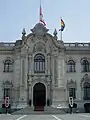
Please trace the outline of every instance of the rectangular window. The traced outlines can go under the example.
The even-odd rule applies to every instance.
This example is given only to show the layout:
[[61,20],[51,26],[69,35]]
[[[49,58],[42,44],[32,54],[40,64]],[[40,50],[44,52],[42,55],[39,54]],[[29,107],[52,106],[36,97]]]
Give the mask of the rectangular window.
[[11,63],[9,64],[4,64],[4,72],[13,72],[13,64]]
[[73,65],[68,65],[68,72],[75,72],[75,66]]
[[75,88],[69,88],[69,97],[77,98],[76,97],[76,92]]
[[89,72],[90,70],[89,69],[89,65],[82,65],[81,68],[81,72]]
[[38,62],[34,62],[34,72],[37,73],[45,73],[45,62],[40,62],[42,61]]
[[85,89],[84,87],[84,100],[90,100],[90,88],[86,87]]
[[13,65],[11,63],[9,66],[9,70],[7,71],[12,72],[13,70]]
[[4,100],[5,98],[6,97],[10,97],[10,88],[4,88]]
[[4,70],[6,72],[10,71],[9,70],[8,65],[6,63]]

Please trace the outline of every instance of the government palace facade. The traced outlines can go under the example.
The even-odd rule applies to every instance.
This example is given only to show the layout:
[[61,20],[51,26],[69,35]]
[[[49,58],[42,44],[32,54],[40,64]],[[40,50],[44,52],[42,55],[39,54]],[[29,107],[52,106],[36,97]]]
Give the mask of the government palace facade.
[[69,102],[69,97],[73,97],[74,103],[76,103],[78,108],[83,108],[85,103],[89,103],[90,101],[90,43],[64,43],[64,41],[58,40],[57,36],[57,32],[56,29],[52,35],[47,32],[49,31],[43,24],[39,23],[37,23],[34,28],[31,29],[31,33],[27,35],[26,34],[25,29],[23,29],[22,34],[22,39],[18,41],[17,39],[15,43],[5,43],[1,42],[0,45],[0,108],[5,103],[5,99],[8,95],[9,99],[9,103],[12,107],[16,107],[20,106],[24,107],[28,105],[31,106],[52,106],[56,107],[61,106],[68,106]]

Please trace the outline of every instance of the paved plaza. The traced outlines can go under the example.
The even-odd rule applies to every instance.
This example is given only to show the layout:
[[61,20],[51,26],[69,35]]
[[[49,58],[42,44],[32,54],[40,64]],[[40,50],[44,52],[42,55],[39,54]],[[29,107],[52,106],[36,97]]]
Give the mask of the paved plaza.
[[90,113],[85,113],[81,114],[77,113],[79,114],[62,114],[58,115],[60,114],[48,115],[39,115],[41,114],[35,115],[14,115],[6,114],[8,115],[4,114],[1,114],[0,116],[0,120],[90,120]]

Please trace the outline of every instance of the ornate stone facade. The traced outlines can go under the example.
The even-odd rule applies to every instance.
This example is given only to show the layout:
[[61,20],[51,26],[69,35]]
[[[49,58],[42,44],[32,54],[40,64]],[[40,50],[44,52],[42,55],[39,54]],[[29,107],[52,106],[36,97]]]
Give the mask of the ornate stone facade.
[[[85,81],[90,83],[90,78],[88,77],[90,74],[89,68],[82,72],[81,70],[84,65],[80,62],[84,60],[83,59],[88,61],[87,63],[89,66],[90,62],[90,44],[88,43],[64,43],[64,42],[57,39],[57,33],[56,29],[54,32],[54,36],[53,36],[47,32],[50,31],[40,23],[37,23],[33,29],[31,29],[32,34],[26,35],[25,29],[23,30],[22,34],[22,40],[17,40],[16,43],[0,43],[0,79],[1,77],[0,83],[1,87],[0,92],[0,104],[1,106],[4,102],[5,90],[9,88],[10,88],[10,102],[11,106],[17,107],[18,105],[24,106],[30,103],[32,107],[35,103],[35,95],[34,86],[39,83],[44,85],[45,87],[45,105],[46,107],[49,103],[50,106],[55,106],[57,107],[59,105],[64,106],[68,106],[69,94],[69,88],[75,88],[75,91],[76,97],[73,101],[78,104],[78,107],[84,107],[84,103],[88,100],[83,100],[83,92],[82,88]],[[68,64],[68,60],[73,60],[75,64],[71,64],[73,63]],[[7,60],[12,60],[12,64],[4,61],[9,61]],[[8,70],[12,67],[12,71]]]

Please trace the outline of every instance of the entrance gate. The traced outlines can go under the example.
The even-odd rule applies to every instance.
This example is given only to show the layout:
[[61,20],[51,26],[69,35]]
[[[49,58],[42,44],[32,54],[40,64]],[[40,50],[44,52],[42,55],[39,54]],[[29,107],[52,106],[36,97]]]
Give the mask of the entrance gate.
[[38,107],[36,106],[40,107],[42,107],[40,106],[44,107],[46,103],[46,90],[45,85],[41,83],[38,83],[34,85],[33,90],[33,103],[34,107]]

